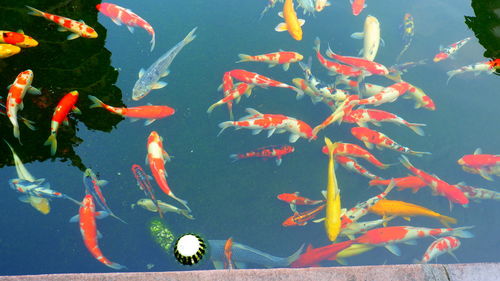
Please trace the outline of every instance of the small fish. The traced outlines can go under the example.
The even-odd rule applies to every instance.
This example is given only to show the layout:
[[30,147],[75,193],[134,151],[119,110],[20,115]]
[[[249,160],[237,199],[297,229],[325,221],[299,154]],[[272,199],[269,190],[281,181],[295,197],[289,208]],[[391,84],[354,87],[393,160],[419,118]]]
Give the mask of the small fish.
[[24,194],[24,197],[34,196],[35,197],[50,199],[54,198],[67,199],[79,205],[81,203],[67,195],[57,191],[53,190],[48,182],[44,182],[44,179],[40,179],[34,182],[23,179],[16,178],[9,181],[10,187],[20,193]]
[[136,82],[133,88],[132,93],[132,99],[136,101],[141,99],[148,95],[151,90],[164,88],[168,83],[159,80],[163,77],[167,76],[169,73],[168,69],[170,65],[179,52],[188,44],[196,38],[195,32],[198,27],[194,27],[188,34],[185,38],[169,50],[152,64],[147,70],[141,69],[139,73],[139,78]]
[[245,83],[241,82],[243,83],[237,83],[234,88],[233,88],[228,91],[224,91],[224,93],[225,97],[217,102],[213,104],[207,109],[207,113],[211,113],[215,107],[219,106],[223,104],[226,104],[231,108],[230,113],[231,120],[235,119],[232,115],[232,101],[236,101],[236,103],[238,103],[243,95],[245,95],[248,97],[252,94],[252,90],[254,86],[255,85]]
[[308,198],[300,196],[299,197],[299,192],[294,192],[296,193],[283,193],[278,195],[277,197],[278,199],[290,204],[292,211],[296,212],[296,205],[315,205],[320,204],[325,202],[325,200],[312,200]]
[[161,119],[173,115],[176,111],[172,108],[167,106],[151,105],[142,106],[126,108],[125,107],[121,108],[111,106],[104,103],[95,96],[89,95],[89,99],[94,103],[89,107],[94,108],[101,107],[115,114],[120,115],[124,117],[148,119],[145,123],[146,126],[149,125],[158,119]]
[[[160,200],[157,200],[158,205],[155,204],[153,200],[144,198],[137,201],[137,205],[140,206],[149,211],[154,212],[162,213],[163,214],[169,212],[176,213],[185,217],[192,220],[194,219],[193,215],[191,215],[189,210],[185,209],[181,209],[174,206],[170,204],[164,202]],[[157,211],[160,210],[159,212]]]
[[320,38],[316,37],[314,43],[314,47],[312,49],[316,51],[316,57],[323,67],[324,67],[329,71],[329,75],[335,75],[340,74],[344,79],[348,79],[345,77],[357,77],[362,75],[363,71],[358,68],[347,65],[341,64],[334,61],[327,60],[320,52]]
[[[149,180],[150,176],[146,174],[146,173],[142,168],[140,165],[135,164],[131,166],[131,170],[137,182],[138,187],[145,193],[145,195],[149,197],[156,208],[157,213],[158,212],[160,217],[163,218],[163,213],[159,205],[159,201],[157,200],[152,186]],[[136,204],[140,205],[139,202]]]
[[297,0],[298,6],[302,8],[303,10],[303,14],[310,14],[314,15],[315,11],[315,5],[314,0]]
[[317,12],[321,12],[326,6],[330,6],[331,5],[329,1],[328,3],[328,0],[315,0],[315,8]]
[[461,74],[470,72],[475,74],[476,76],[483,72],[490,74],[494,73],[497,69],[500,69],[500,59],[494,59],[496,60],[479,62],[478,63],[465,66],[461,67],[457,69],[453,70],[447,72],[448,77],[447,84],[451,78],[458,74]]
[[270,87],[274,87],[287,88],[292,90],[296,92],[298,98],[302,96],[303,92],[295,87],[289,85],[272,79],[268,77],[241,69],[235,69],[228,72],[230,77],[246,83],[265,88]]
[[301,27],[306,21],[302,19],[298,19],[294,7],[293,0],[285,0],[283,7],[283,11],[279,15],[283,18],[285,22],[279,24],[275,27],[275,31],[279,32],[288,31],[292,38],[298,41],[302,40],[303,33]]
[[326,55],[331,58],[335,59],[343,63],[351,65],[356,67],[365,71],[365,75],[386,75],[389,73],[387,68],[383,65],[379,63],[375,62],[362,58],[356,57],[342,56],[337,54],[332,51],[330,46],[326,52]]
[[244,62],[250,62],[248,61],[257,62],[264,62],[269,64],[269,67],[273,67],[279,64],[283,65],[283,69],[286,71],[290,68],[290,63],[294,63],[302,60],[303,56],[296,52],[280,51],[277,52],[259,55],[255,55],[253,56],[245,54],[240,54],[238,55],[240,59],[237,63]]
[[323,204],[313,209],[306,211],[300,213],[296,212],[291,216],[284,221],[283,220],[282,226],[286,227],[293,226],[303,226],[307,224],[307,222],[315,217],[325,208],[326,204]]
[[[359,39],[363,39],[363,48],[362,52],[363,54],[363,58],[370,61],[374,61],[375,58],[378,52],[379,46],[381,41],[380,34],[380,26],[379,22],[377,18],[369,15],[365,19],[363,32],[357,32],[352,34],[351,38]],[[354,3],[359,2],[364,2],[364,0],[355,0]]]
[[412,189],[412,192],[415,193],[419,190],[427,185],[420,177],[416,176],[410,176],[406,177],[398,178],[393,178],[389,180],[375,179],[370,181],[368,185],[373,186],[377,185],[380,186],[385,186],[389,184],[391,180],[395,182],[395,186],[397,186],[399,191],[406,189]]
[[287,154],[294,152],[294,147],[289,145],[273,145],[269,146],[258,148],[252,151],[240,154],[231,154],[229,157],[235,161],[241,159],[256,157],[260,157],[266,159],[271,157],[276,158],[276,163],[278,166],[281,165],[282,157]]
[[446,59],[450,57],[455,53],[468,42],[472,39],[472,37],[468,37],[466,38],[461,40],[457,42],[452,44],[445,48],[440,47],[440,52],[434,56],[433,60],[434,62],[438,62]]
[[425,264],[445,253],[447,253],[454,257],[458,262],[458,260],[452,251],[457,249],[461,246],[460,240],[452,236],[447,236],[438,239],[431,244],[427,249],[424,254],[421,261],[418,262]]
[[401,51],[395,61],[399,61],[402,56],[408,49],[411,44],[414,34],[415,30],[414,25],[414,20],[411,14],[407,13],[404,16],[403,23],[401,27],[402,29],[402,41],[404,45],[403,49]]
[[313,249],[312,245],[309,245],[306,250],[297,260],[290,264],[290,267],[294,268],[305,267],[319,266],[318,264],[323,261],[330,260],[334,260],[338,253],[354,244],[353,240],[349,240],[343,242],[331,244],[318,248]]
[[132,34],[134,30],[133,28],[137,26],[142,28],[148,32],[152,36],[151,45],[151,52],[155,46],[155,32],[153,28],[149,23],[133,12],[129,9],[110,3],[102,2],[104,3],[97,4],[96,7],[99,11],[110,18],[115,24],[119,26],[125,24]]
[[38,42],[36,40],[29,36],[25,35],[23,31],[19,30],[18,32],[6,31],[0,30],[0,43],[5,43],[17,46],[17,47],[26,48],[34,47],[38,46]]
[[235,267],[234,263],[232,259],[232,250],[233,242],[232,237],[231,237],[227,239],[225,244],[224,247],[224,253],[225,257],[224,266],[225,269],[235,269]]
[[67,116],[71,110],[76,113],[80,113],[80,111],[75,105],[78,99],[78,95],[79,95],[78,91],[73,91],[66,94],[59,102],[54,112],[51,122],[51,134],[43,145],[50,146],[51,150],[51,155],[54,156],[57,150],[57,140],[56,138],[58,129],[61,123],[69,121],[68,120]]
[[375,95],[364,99],[359,100],[358,105],[364,105],[368,104],[376,106],[386,103],[391,103],[395,101],[400,96],[404,94],[409,90],[410,86],[407,82],[399,82],[394,84],[383,89],[382,91]]
[[349,157],[345,156],[337,155],[335,157],[336,162],[338,163],[348,170],[352,171],[373,180],[378,179],[380,179],[380,177],[375,175],[367,170],[353,159]]
[[[359,146],[354,144],[349,143],[337,142],[337,146],[334,153],[337,155],[348,156],[360,158],[364,159],[369,162],[381,169],[386,169],[391,165],[384,164],[378,160],[375,156],[366,150]],[[325,146],[323,146],[322,151],[324,154],[328,154],[328,148]]]
[[66,39],[71,40],[81,37],[86,38],[97,38],[98,36],[97,32],[91,27],[85,24],[82,20],[78,21],[52,14],[46,13],[29,6],[25,6],[32,11],[28,13],[31,15],[42,17],[46,19],[55,23],[60,26],[58,30],[61,31],[68,31],[73,32]]
[[17,54],[21,51],[21,48],[13,45],[7,44],[0,44],[0,59],[7,58]]
[[366,3],[365,5],[365,0],[350,0],[352,10],[352,14],[356,16],[357,16],[361,13],[363,9],[367,7]]

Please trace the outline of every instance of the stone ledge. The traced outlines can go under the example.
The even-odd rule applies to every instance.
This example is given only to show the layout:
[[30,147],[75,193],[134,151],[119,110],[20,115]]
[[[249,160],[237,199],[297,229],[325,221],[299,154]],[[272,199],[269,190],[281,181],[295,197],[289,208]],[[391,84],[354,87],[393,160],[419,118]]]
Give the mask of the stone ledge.
[[94,281],[119,281],[142,280],[160,281],[164,280],[173,281],[211,280],[222,281],[228,281],[239,280],[243,281],[258,280],[314,281],[323,280],[348,281],[374,281],[378,280],[387,281],[489,281],[500,280],[500,263],[477,263],[475,264],[458,264],[442,265],[438,264],[424,265],[413,264],[409,265],[358,266],[342,267],[326,267],[295,269],[288,268],[266,269],[222,270],[210,270],[171,272],[151,272],[117,273],[59,274],[10,276],[0,276],[0,281],[29,280]]

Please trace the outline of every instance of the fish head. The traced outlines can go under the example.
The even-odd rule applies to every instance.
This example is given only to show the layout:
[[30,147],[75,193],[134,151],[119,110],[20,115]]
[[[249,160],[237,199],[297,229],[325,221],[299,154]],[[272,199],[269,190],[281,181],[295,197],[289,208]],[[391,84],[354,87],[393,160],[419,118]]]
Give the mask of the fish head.
[[145,97],[152,89],[152,88],[151,84],[142,79],[139,79],[134,86],[132,93],[132,99],[135,101],[137,101]]
[[25,48],[34,47],[38,46],[39,43],[36,40],[29,36],[25,36],[24,42],[21,44],[20,45],[20,46]]
[[298,225],[294,220],[294,216],[291,216],[288,218],[284,221],[283,220],[282,226],[287,227],[291,226],[295,226]]
[[82,37],[87,38],[97,38],[98,36],[97,32],[91,27],[89,26],[84,26],[83,29],[82,33]]
[[438,53],[433,59],[434,62],[438,62],[447,58],[448,58],[448,55],[446,53],[442,52],[440,53]]
[[426,109],[434,111],[436,108],[434,101],[428,96],[424,96],[422,99],[423,107],[427,108]]

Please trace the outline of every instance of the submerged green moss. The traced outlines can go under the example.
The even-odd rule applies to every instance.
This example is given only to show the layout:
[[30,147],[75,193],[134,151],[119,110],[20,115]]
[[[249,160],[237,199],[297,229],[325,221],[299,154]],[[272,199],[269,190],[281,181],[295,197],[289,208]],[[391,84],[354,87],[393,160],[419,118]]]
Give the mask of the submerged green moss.
[[149,222],[149,227],[151,235],[154,240],[162,249],[168,253],[169,253],[170,250],[175,239],[175,235],[170,231],[166,225],[161,219],[155,218]]

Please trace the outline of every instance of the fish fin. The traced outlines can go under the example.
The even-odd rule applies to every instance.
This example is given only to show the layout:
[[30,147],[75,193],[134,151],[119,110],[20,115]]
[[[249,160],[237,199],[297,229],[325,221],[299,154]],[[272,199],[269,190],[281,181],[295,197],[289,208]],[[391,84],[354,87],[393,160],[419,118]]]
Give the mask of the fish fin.
[[66,32],[69,30],[65,28],[61,26],[60,26],[56,29],[60,32]]
[[278,16],[282,18],[284,18],[283,13],[281,10],[279,13],[278,11]]
[[492,181],[493,181],[493,178],[490,177],[484,169],[478,169],[480,176],[487,180]]
[[236,61],[236,63],[251,61],[251,56],[246,54],[238,54],[238,55],[240,59],[239,61]]
[[150,125],[155,121],[158,119],[149,119],[145,121],[144,124],[145,126],[149,126]]
[[155,35],[153,32],[152,36],[152,40],[150,41],[151,45],[150,51],[154,51],[153,50],[155,46]]
[[238,96],[235,100],[235,103],[238,104],[239,104],[239,103],[241,99],[241,95],[239,98]]
[[235,162],[240,159],[238,156],[238,154],[230,154],[229,157],[232,161],[233,162]]
[[167,69],[165,72],[160,75],[160,77],[163,77],[161,78],[168,76],[170,74],[170,70]]
[[268,131],[267,137],[269,138],[270,137],[275,133],[276,129],[277,128],[273,128],[269,130]]
[[364,145],[369,149],[370,149],[370,150],[374,148],[374,144],[371,143],[366,141],[363,141]]
[[256,129],[252,130],[252,135],[256,135],[260,133],[261,131],[262,133],[262,129]]
[[97,232],[97,237],[98,239],[102,239],[103,237],[102,233],[98,230],[96,230]]
[[302,244],[297,251],[288,257],[286,258],[288,265],[295,261],[299,258],[303,251],[305,245],[303,244]]
[[387,244],[389,245],[385,245],[384,247],[393,254],[397,256],[401,256],[401,252],[397,245],[393,244]]
[[36,123],[35,122],[27,119],[25,118],[23,118],[22,121],[28,128],[32,130],[36,130],[36,127],[32,125]]
[[411,221],[411,218],[409,217],[401,217],[404,219],[409,222]]
[[101,188],[102,187],[108,184],[109,182],[106,180],[100,179],[102,180],[98,180],[97,182],[97,186],[98,184]]
[[380,40],[380,44],[383,48],[384,47],[386,46],[385,42],[381,37]]
[[276,160],[277,167],[278,166],[280,166],[282,162],[282,158],[281,157],[277,157]]
[[229,127],[231,127],[233,125],[233,121],[224,121],[226,122],[222,122],[218,124],[219,128],[221,128],[221,129],[218,134],[217,136],[219,136],[223,131]]
[[352,33],[350,37],[354,39],[363,39],[364,37],[364,32],[354,32],[356,33]]
[[75,33],[71,33],[73,34],[68,35],[67,40],[72,40],[76,39],[80,37],[81,36]]
[[25,195],[18,197],[18,200],[21,202],[26,203],[30,203],[30,197],[28,195]]
[[278,64],[274,63],[269,63],[268,66],[268,68],[271,68],[276,66]]
[[117,26],[121,26],[122,24],[122,22],[115,18],[111,18],[111,19]]
[[296,134],[291,134],[289,137],[289,142],[291,143],[295,143],[300,137],[300,135]]
[[94,108],[103,107],[104,103],[96,97],[92,95],[88,95],[88,98],[94,103],[88,108]]
[[57,150],[57,141],[56,136],[55,134],[51,134],[48,138],[44,144],[44,145],[49,146],[50,146],[51,150],[51,155],[54,156]]
[[30,86],[27,91],[29,94],[36,95],[40,95],[42,94],[40,90],[32,86]]
[[251,115],[254,115],[263,116],[263,114],[252,108],[246,108],[245,111]]
[[127,269],[127,267],[123,265],[113,262],[109,264],[104,264],[107,266],[111,268],[116,270]]
[[160,81],[156,83],[152,86],[152,89],[160,89],[166,86],[167,86],[168,83],[163,81]]
[[74,114],[82,114],[80,110],[75,106],[73,106],[71,110]]
[[305,24],[305,20],[303,19],[298,19],[298,22],[300,26],[303,26]]
[[289,205],[291,210],[295,213],[297,213],[297,211],[296,204],[290,203]]
[[275,28],[275,31],[279,32],[283,32],[288,30],[287,27],[286,23],[282,22],[283,23],[279,23]]
[[26,5],[27,8],[31,10],[31,11],[27,13],[31,15],[43,17],[44,14],[45,13],[32,7]]
[[412,246],[417,245],[417,241],[415,239],[411,239],[413,240],[410,240],[403,242],[404,244],[409,245],[414,245]]
[[290,63],[287,63],[283,64],[283,69],[284,71],[288,71],[289,67],[290,67]]
[[71,223],[75,223],[79,221],[79,216],[78,214],[70,218],[69,222]]
[[109,212],[105,211],[96,211],[95,213],[94,211],[95,218],[98,219],[102,219],[107,217],[111,214]]
[[465,226],[467,227],[462,227],[456,228],[447,235],[451,236],[455,236],[461,238],[473,238],[474,236],[473,234],[466,230],[473,228],[473,226]]
[[423,136],[425,136],[425,134],[422,128],[420,127],[425,126],[426,126],[426,124],[410,123],[409,123],[406,125],[418,135]]
[[460,262],[456,256],[452,251],[447,251],[447,253],[451,255],[457,262],[457,263],[461,263]]
[[129,33],[134,33],[134,28],[132,26],[128,26],[127,24],[127,29],[131,32]]
[[414,167],[409,161],[407,157],[403,155],[401,155],[400,160],[400,161],[403,165],[404,166],[408,169],[412,168],[413,167]]
[[482,149],[480,148],[476,148],[473,154],[475,155],[480,154],[482,154]]
[[338,258],[338,256],[335,260],[335,261],[344,266],[348,265],[348,263],[345,259],[341,258]]
[[207,110],[207,113],[211,113],[215,108],[216,107],[220,104],[217,103],[212,104]]
[[138,74],[138,77],[141,78],[143,78],[141,77],[145,74],[145,70],[142,68],[141,68]]

